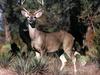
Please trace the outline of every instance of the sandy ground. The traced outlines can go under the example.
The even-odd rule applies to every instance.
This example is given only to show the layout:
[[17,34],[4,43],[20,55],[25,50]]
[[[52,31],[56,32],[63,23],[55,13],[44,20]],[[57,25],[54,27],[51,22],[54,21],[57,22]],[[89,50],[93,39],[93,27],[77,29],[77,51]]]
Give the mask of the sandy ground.
[[17,73],[13,71],[8,69],[2,69],[4,68],[0,69],[0,75],[19,75]]

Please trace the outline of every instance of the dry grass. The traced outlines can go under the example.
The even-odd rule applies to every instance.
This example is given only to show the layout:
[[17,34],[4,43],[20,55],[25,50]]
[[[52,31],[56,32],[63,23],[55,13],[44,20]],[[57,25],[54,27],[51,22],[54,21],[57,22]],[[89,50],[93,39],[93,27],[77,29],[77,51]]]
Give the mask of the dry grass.
[[[8,68],[9,69],[5,68],[7,69],[1,68],[0,71],[0,75],[74,75],[73,70],[74,72],[73,67],[73,65],[71,64],[66,64],[66,65],[62,71],[59,70],[60,65],[61,65],[59,60],[55,58],[51,59],[51,57],[48,62],[44,63],[41,63],[37,64],[36,68],[32,69],[30,73],[18,74],[18,71],[17,73],[15,68],[14,71]],[[100,70],[96,64],[92,63],[89,63],[84,66],[79,66],[81,65],[77,64],[77,75],[100,75]]]
[[[71,64],[66,64],[66,65],[63,70],[64,71],[59,71],[59,67],[58,69],[59,65],[60,64],[55,61],[58,59],[52,59],[54,60],[50,59],[51,60],[53,61],[48,61],[49,63],[48,64],[50,65],[47,65],[47,63],[39,65],[37,66],[39,67],[35,67],[37,68],[33,69],[31,73],[27,74],[28,73],[24,74],[26,73],[22,74],[19,74],[15,71],[8,68],[4,69],[6,68],[1,68],[0,71],[0,75],[74,75],[73,70],[73,65]],[[77,64],[77,75],[100,75],[100,70],[96,64],[92,63],[89,63],[84,66],[79,66],[81,65]],[[57,66],[58,64],[58,68]]]
[[0,54],[6,52],[8,52],[11,48],[10,49],[10,44],[8,44],[0,43]]
[[[96,64],[90,63],[84,66],[81,66],[77,65],[77,75],[100,75],[100,70],[97,66]],[[74,74],[73,70],[74,72],[73,67],[72,65],[67,65],[64,69],[62,73],[62,75],[67,75],[65,74],[70,75],[74,75]]]
[[[71,63],[66,63],[66,65],[62,71],[60,71],[61,63],[61,62],[58,56],[55,57],[51,56],[46,56],[41,59],[42,60],[36,60],[38,59],[34,58],[34,56],[32,52],[30,52],[26,58],[23,58],[23,55],[22,57],[20,53],[19,56],[13,57],[12,58],[13,59],[8,59],[12,57],[10,57],[10,54],[5,54],[2,56],[1,54],[0,59],[0,75],[74,75],[73,64]],[[98,64],[91,62],[88,63],[84,66],[82,66],[80,62],[77,62],[77,75],[100,75],[100,73],[99,64]],[[89,58],[82,58],[84,57],[80,58],[80,59],[84,59],[87,63],[88,59]],[[5,47],[9,47],[7,44]],[[79,61],[83,62],[83,60],[81,60]]]

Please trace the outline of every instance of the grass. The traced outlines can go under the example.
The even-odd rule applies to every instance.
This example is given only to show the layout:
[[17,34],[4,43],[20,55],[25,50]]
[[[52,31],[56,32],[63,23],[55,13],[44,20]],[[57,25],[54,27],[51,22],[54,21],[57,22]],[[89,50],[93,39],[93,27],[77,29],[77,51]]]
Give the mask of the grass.
[[44,60],[41,59],[41,60],[36,59],[34,56],[33,52],[29,52],[31,53],[26,57],[21,56],[21,54],[20,54],[12,59],[11,63],[11,67],[19,74],[17,75],[31,75],[33,73],[35,74],[38,73],[42,72],[40,73],[45,72],[46,72],[46,66]]
[[0,53],[0,66],[1,68],[5,68],[9,67],[11,58],[11,54],[6,53],[2,53],[1,55]]
[[0,44],[0,54],[3,53],[7,52],[6,53],[12,48],[10,48],[10,44],[6,43],[8,44],[3,43],[5,44]]
[[[61,71],[59,70],[61,66],[61,62],[58,56],[54,57],[49,56],[45,56],[39,60],[35,57],[34,56],[34,52],[30,51],[32,52],[28,52],[26,56],[23,56],[20,51],[18,54],[19,55],[13,56],[12,57],[12,53],[11,53],[7,51],[8,52],[5,52],[1,54],[0,55],[0,72],[3,72],[1,71],[2,69],[2,68],[6,70],[3,71],[7,70],[7,72],[9,71],[6,69],[9,69],[9,70],[14,72],[19,75],[73,75],[73,66],[69,64],[68,66],[66,63],[66,65],[63,70],[64,71]],[[89,65],[89,67],[85,66],[86,65],[79,67],[77,65],[78,70],[78,74],[76,75],[84,75],[85,72],[85,75],[88,75],[92,73],[88,71],[87,68],[90,68],[94,65],[96,64],[91,64],[93,65]],[[88,56],[78,56],[78,60],[81,64],[85,64],[83,63],[86,62],[90,61]],[[94,71],[94,74],[97,72],[98,68],[96,68],[95,65],[92,71]],[[3,46],[5,47],[9,47],[9,45],[5,45],[7,46]],[[8,73],[5,72],[7,75]]]
[[26,56],[22,56],[22,55],[20,52],[17,56],[13,56],[12,58],[12,54],[8,52],[5,53],[1,54],[0,57],[0,68],[1,66],[0,71],[2,68],[6,69],[10,68],[11,70],[16,72],[18,75],[48,75],[46,74],[54,75],[58,75],[58,71],[57,66],[58,68],[57,59],[56,58],[52,60],[51,58],[53,57],[44,57],[39,60],[35,57],[34,58],[34,53],[32,52],[29,53],[28,56],[24,57]]

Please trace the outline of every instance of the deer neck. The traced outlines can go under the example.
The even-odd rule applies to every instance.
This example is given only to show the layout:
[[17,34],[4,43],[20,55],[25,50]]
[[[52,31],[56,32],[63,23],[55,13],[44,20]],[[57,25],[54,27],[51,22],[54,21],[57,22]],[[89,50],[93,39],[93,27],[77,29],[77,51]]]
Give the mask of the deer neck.
[[37,29],[38,28],[32,28],[30,24],[28,24],[29,32],[30,38],[32,39],[36,38],[36,37],[39,33]]

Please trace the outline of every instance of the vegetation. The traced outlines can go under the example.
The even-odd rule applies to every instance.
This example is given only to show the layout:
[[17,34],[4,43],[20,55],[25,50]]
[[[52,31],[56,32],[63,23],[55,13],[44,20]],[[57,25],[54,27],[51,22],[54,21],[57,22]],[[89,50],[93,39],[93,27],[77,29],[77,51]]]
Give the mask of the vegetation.
[[11,58],[10,59],[11,55],[12,54],[2,53],[4,54],[0,54],[0,68],[5,68],[9,67],[10,62]]
[[[3,68],[9,69],[9,68],[15,72],[19,75],[48,75],[46,74],[55,75],[64,75],[69,74],[67,75],[72,75],[74,74],[70,74],[69,70],[73,71],[72,70],[70,67],[70,65],[67,65],[67,69],[66,66],[63,71],[59,71],[59,67],[61,64],[60,60],[58,59],[58,55],[56,58],[52,57],[45,57],[40,60],[36,59],[34,53],[35,52],[30,51],[26,48],[26,44],[24,43],[20,37],[19,32],[19,28],[21,23],[23,23],[25,19],[21,14],[21,2],[19,1],[24,1],[24,0],[0,0],[0,9],[1,7],[3,11],[4,25],[4,31],[2,32],[0,32],[0,69]],[[38,23],[37,22],[36,27],[42,31],[47,32],[53,32],[58,31],[61,29],[65,30],[72,33],[74,35],[76,32],[77,34],[77,26],[79,22],[80,17],[81,18],[85,19],[89,14],[91,14],[93,15],[93,19],[95,31],[94,45],[92,49],[90,49],[87,52],[86,56],[81,55],[77,56],[79,62],[77,63],[83,63],[81,64],[87,63],[92,61],[92,63],[96,61],[97,62],[99,62],[98,66],[99,65],[100,66],[100,27],[100,1],[98,0],[26,0],[25,1],[23,4],[24,7],[28,10],[32,12],[40,8],[43,8],[46,18],[45,17],[43,23]],[[20,51],[14,56],[12,56],[13,53],[8,52],[11,50],[10,46],[13,42],[16,43]],[[85,72],[82,71],[83,72],[79,71],[79,75],[84,75]],[[83,69],[87,70],[86,67],[81,68],[78,69],[83,70]],[[16,47],[14,50],[14,51],[18,50]],[[91,73],[87,73],[86,71],[87,74],[85,75],[89,75]],[[95,66],[94,69],[98,70]],[[22,54],[25,52],[26,52],[26,54]],[[91,67],[89,66],[88,68],[90,69]],[[3,36],[3,40],[1,39]],[[1,52],[4,51],[3,53]],[[57,65],[54,64],[56,63]],[[78,48],[78,45],[77,46]]]
[[28,57],[24,58],[26,57],[21,56],[21,54],[18,55],[20,56],[15,56],[17,57],[13,58],[11,62],[12,62],[11,65],[11,67],[15,69],[15,70],[18,74],[19,75],[28,75],[32,74],[33,70],[35,73],[35,71],[39,71],[39,70],[42,66],[42,70],[45,63],[43,63],[39,60],[38,60],[35,58],[34,57],[33,53],[31,52]]

